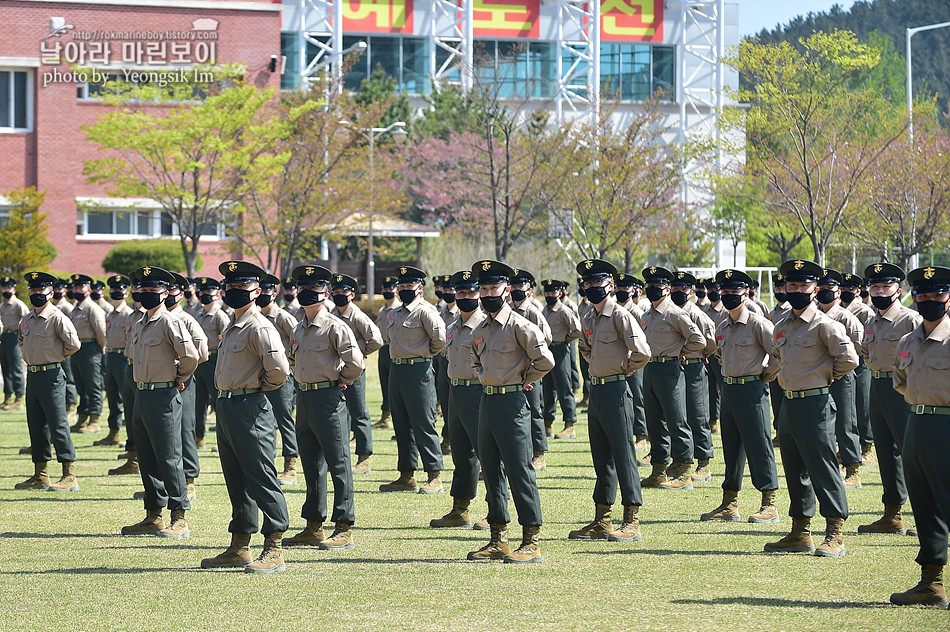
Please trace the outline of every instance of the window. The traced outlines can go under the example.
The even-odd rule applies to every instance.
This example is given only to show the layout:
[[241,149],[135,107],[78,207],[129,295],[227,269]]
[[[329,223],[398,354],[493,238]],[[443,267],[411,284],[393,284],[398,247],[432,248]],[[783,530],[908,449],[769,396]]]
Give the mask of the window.
[[555,47],[552,42],[539,42],[476,40],[474,48],[474,70],[476,81],[487,87],[497,91],[497,95],[502,98],[552,97],[557,89]]
[[286,65],[281,76],[281,90],[294,90],[299,84],[300,79],[299,72],[300,52],[299,39],[296,33],[281,33],[281,53],[286,59]]
[[391,36],[344,35],[342,44],[344,50],[364,40],[367,45],[366,51],[359,57],[344,79],[345,88],[356,91],[364,79],[368,78],[377,66],[381,66],[387,75],[396,79],[398,91],[413,94],[424,94],[430,92],[428,47],[426,38]]
[[32,70],[0,69],[0,129],[11,131],[31,131],[32,125]]
[[[170,215],[158,209],[139,210],[131,209],[96,208],[82,209],[84,203],[80,202],[80,208],[77,212],[77,235],[89,237],[105,237],[121,239],[140,238],[173,237],[179,234],[178,226],[173,222]],[[215,239],[224,237],[224,226],[210,223],[204,227],[201,237]]]
[[[163,94],[156,95],[155,100],[176,99],[170,102],[191,102],[202,101],[207,96],[209,84],[216,83],[226,85],[227,81],[217,81],[212,71],[200,71],[187,67],[177,67],[169,70],[153,69],[138,70],[130,68],[120,72],[112,72],[96,71],[102,79],[94,82],[80,82],[76,84],[78,100],[100,101],[107,95],[128,93],[133,87],[143,87],[152,86],[159,89]],[[183,86],[187,88],[186,94],[176,93],[177,88]]]
[[643,101],[662,90],[662,100],[672,101],[675,99],[674,87],[674,48],[666,46],[654,46],[639,44],[606,43],[601,45],[601,89],[606,99],[618,99],[622,101]]

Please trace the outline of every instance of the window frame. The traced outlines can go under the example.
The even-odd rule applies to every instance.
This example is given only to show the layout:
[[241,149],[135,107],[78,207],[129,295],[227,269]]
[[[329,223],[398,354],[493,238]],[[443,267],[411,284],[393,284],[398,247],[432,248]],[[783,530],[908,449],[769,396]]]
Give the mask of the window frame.
[[[0,66],[0,72],[9,72],[9,92],[11,96],[8,106],[11,126],[0,126],[0,133],[28,133],[34,131],[34,109],[35,75],[33,67],[15,66],[5,66]],[[21,72],[25,74],[25,105],[26,127],[15,127],[15,111],[16,95],[14,91],[15,83],[15,74]]]

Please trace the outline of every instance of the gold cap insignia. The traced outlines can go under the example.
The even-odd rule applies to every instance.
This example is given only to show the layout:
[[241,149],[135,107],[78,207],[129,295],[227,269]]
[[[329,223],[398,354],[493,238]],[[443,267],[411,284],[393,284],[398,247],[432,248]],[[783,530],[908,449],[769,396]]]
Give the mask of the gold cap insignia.
[[151,270],[151,269],[149,266],[145,266],[143,270],[143,275],[146,276],[150,276]]
[[881,272],[883,265],[879,263],[874,265],[873,270],[876,274],[877,273]]
[[34,279],[34,280],[38,277],[38,273],[34,272],[33,274],[32,272],[32,279]]
[[590,260],[586,260],[588,261],[585,261],[584,265],[586,269],[591,269],[593,266],[593,262]]
[[489,271],[491,268],[491,262],[487,260],[481,264],[481,266],[483,271]]
[[733,275],[733,274],[732,270],[727,270],[724,275],[726,279],[727,278],[731,278]]
[[341,282],[343,278],[342,275],[338,274],[336,277],[336,281],[339,282]]
[[312,267],[308,267],[305,269],[305,273],[308,277],[309,276],[313,275],[314,271],[314,268]]
[[[853,276],[849,273],[847,273],[844,275],[844,279],[846,280],[850,280],[852,277]],[[779,278],[781,278],[780,276]]]
[[229,263],[228,268],[229,271],[233,272],[237,269],[238,265],[237,262],[231,262]]
[[651,275],[656,273],[656,267],[650,267],[649,271]]
[[405,275],[407,272],[407,268],[405,267],[400,267],[399,270],[400,275]]
[[466,270],[466,271],[463,272],[462,278],[465,279],[469,279],[471,276],[471,272]]
[[924,269],[923,275],[925,279],[932,279],[936,271],[933,267],[928,267]]
[[685,273],[683,272],[679,272],[677,278],[682,279],[685,277]]
[[799,270],[801,270],[804,266],[804,262],[801,260],[796,260],[795,264],[794,265],[794,269]]

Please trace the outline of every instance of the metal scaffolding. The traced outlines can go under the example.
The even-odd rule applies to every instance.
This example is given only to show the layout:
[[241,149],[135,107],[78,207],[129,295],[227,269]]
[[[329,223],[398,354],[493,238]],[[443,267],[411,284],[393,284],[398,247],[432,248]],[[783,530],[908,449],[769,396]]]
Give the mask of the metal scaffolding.
[[[431,36],[433,45],[429,49],[430,58],[429,62],[430,74],[433,80],[433,89],[439,89],[448,83],[453,83],[450,78],[458,71],[460,88],[466,93],[472,88],[474,63],[473,52],[473,24],[474,0],[432,0]],[[438,51],[444,51],[444,59],[439,59]]]
[[315,74],[330,67],[334,68],[338,81],[342,80],[342,67],[340,62],[343,53],[342,40],[343,35],[342,20],[342,0],[298,0],[297,28],[299,74],[301,82],[306,86]]
[[589,2],[585,0],[557,0],[557,73],[558,83],[555,103],[557,121],[562,121],[566,118],[597,118],[600,104],[600,2]]

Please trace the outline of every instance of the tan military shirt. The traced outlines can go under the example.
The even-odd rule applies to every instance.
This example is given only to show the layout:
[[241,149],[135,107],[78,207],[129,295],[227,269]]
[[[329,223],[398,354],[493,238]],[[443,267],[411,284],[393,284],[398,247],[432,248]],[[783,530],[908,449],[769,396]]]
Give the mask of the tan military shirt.
[[376,318],[376,324],[380,331],[384,345],[389,345],[388,332],[388,318],[391,310],[397,309],[403,304],[396,298],[391,306],[387,306],[384,304],[379,311]]
[[873,371],[894,371],[898,358],[896,349],[901,338],[914,330],[922,323],[923,319],[918,313],[903,306],[896,299],[882,315],[878,310],[865,327],[864,338],[864,353],[868,367]]
[[280,336],[281,342],[285,350],[290,348],[292,333],[298,322],[294,317],[285,310],[280,307],[273,301],[264,308],[260,308],[260,312],[275,326]]
[[182,306],[187,313],[197,320],[197,315],[198,311],[203,309],[203,306],[200,301],[197,290],[195,290],[191,298],[185,300]]
[[53,301],[51,298],[50,302],[59,309],[68,316],[73,310],[73,304],[64,296],[58,301]]
[[31,311],[30,307],[13,295],[9,300],[3,300],[0,304],[0,325],[2,325],[2,330],[14,332],[18,331],[20,323],[25,315]]
[[110,301],[103,297],[100,297],[99,301],[95,301],[95,304],[101,308],[107,317],[115,308],[113,304]]
[[34,309],[24,316],[19,326],[18,340],[22,350],[24,361],[29,365],[42,365],[60,362],[75,353],[81,345],[74,326],[67,316],[49,302],[38,314]]
[[288,377],[290,369],[286,352],[280,340],[280,335],[274,326],[253,303],[240,317],[231,321],[222,335],[215,372],[215,386],[220,390],[233,390],[259,388],[265,391],[275,390],[281,387]]
[[431,357],[441,352],[445,346],[445,325],[436,308],[421,297],[417,297],[413,302],[390,310],[387,317],[387,336],[390,346],[390,358],[399,359],[421,357]]
[[301,383],[316,383],[330,381],[336,381],[343,385],[349,385],[359,378],[365,368],[363,355],[358,345],[356,337],[349,325],[324,307],[310,321],[306,320],[297,324],[292,332],[288,354],[290,365],[294,370],[296,380]]
[[382,336],[380,330],[373,322],[361,309],[351,302],[342,310],[335,306],[332,313],[348,325],[353,332],[360,350],[364,358],[381,348],[383,344]]
[[124,348],[126,344],[128,320],[133,311],[131,307],[123,301],[119,306],[106,316],[106,346],[110,348]]
[[594,307],[585,314],[582,321],[583,330],[579,345],[582,356],[589,361],[589,374],[594,377],[605,377],[618,374],[630,375],[647,364],[651,355],[651,351],[644,334],[632,313],[618,304],[613,298],[608,298],[600,313]]
[[845,328],[848,334],[855,346],[856,351],[860,357],[863,352],[863,339],[864,329],[857,317],[847,310],[838,304],[834,304],[826,311],[819,304],[819,309],[823,310],[825,315],[842,324]]
[[763,316],[766,318],[770,311],[769,307],[761,300],[757,297],[752,299],[751,299],[759,308]]
[[874,317],[877,311],[864,303],[858,298],[856,298],[846,306],[842,302],[841,305],[846,309],[855,315],[864,326]]
[[230,317],[220,309],[217,303],[214,303],[209,310],[202,309],[195,317],[208,340],[209,352],[217,349],[220,343],[221,336],[230,321]]
[[704,313],[701,307],[692,302],[688,301],[681,309],[686,313],[703,336],[705,343],[705,347],[701,350],[683,353],[683,357],[689,359],[705,358],[715,354],[717,348],[715,331],[716,327],[716,323]]
[[472,333],[472,349],[473,365],[482,384],[492,386],[520,385],[525,386],[539,380],[554,367],[554,358],[543,338],[541,330],[526,319],[513,311],[504,304],[495,317],[488,315]]
[[728,311],[725,308],[720,301],[714,304],[712,302],[708,302],[703,306],[701,308],[706,315],[711,319],[714,324],[714,327],[718,327],[719,324],[729,317]]
[[764,381],[772,381],[778,373],[779,367],[777,359],[773,354],[774,327],[773,323],[748,309],[743,309],[735,321],[729,316],[716,327],[717,352],[724,377],[739,377],[751,375],[761,375]]
[[306,319],[306,314],[304,308],[299,303],[295,297],[294,300],[286,304],[283,309],[300,322]]
[[191,337],[193,343],[198,352],[198,364],[208,361],[209,353],[208,339],[200,325],[188,311],[179,304],[172,310],[169,313],[184,324],[187,332]]
[[761,302],[756,299],[754,300],[746,297],[745,304],[746,308],[751,310],[752,312],[762,316],[767,317],[769,310],[763,307],[764,304],[760,304]]
[[514,311],[540,328],[544,337],[545,343],[550,345],[553,339],[550,325],[535,301],[526,298],[520,305],[513,305],[511,306]]
[[640,307],[632,298],[628,298],[626,302],[622,304],[618,303],[621,307],[623,307],[633,315],[637,322],[638,326],[644,315],[644,311]]
[[448,364],[447,369],[447,374],[450,379],[464,379],[469,380],[478,378],[478,372],[473,365],[472,350],[472,333],[488,316],[482,309],[476,309],[465,322],[460,314],[449,323],[446,335],[446,344]]
[[782,389],[798,391],[829,387],[832,381],[842,377],[858,366],[858,357],[852,341],[841,324],[827,317],[813,302],[803,312],[801,316],[791,316],[774,325],[775,340],[774,345],[781,364],[778,380]]
[[125,322],[125,343],[123,346],[125,349],[124,355],[130,362],[132,357],[132,328],[135,323],[143,318],[147,314],[143,307],[132,307],[132,311],[126,315]]
[[106,331],[105,314],[99,306],[86,296],[82,301],[78,303],[68,315],[77,331],[80,340],[95,340],[100,347],[106,347]]
[[448,324],[454,317],[458,315],[460,311],[455,302],[449,304],[444,302],[440,308],[439,306],[439,313],[445,323]]
[[152,315],[144,314],[142,318],[133,322],[131,332],[131,343],[127,350],[133,361],[133,381],[147,383],[170,382],[180,385],[192,375],[198,363],[199,353],[184,323],[168,312],[162,303]]
[[567,306],[570,311],[574,313],[574,315],[580,318],[580,309],[578,305],[565,293],[563,297],[559,300],[563,305]]
[[656,306],[652,306],[645,314],[640,324],[646,336],[653,356],[681,357],[684,353],[701,352],[705,349],[707,343],[703,335],[686,313],[672,302],[668,295]]
[[569,305],[559,301],[555,303],[553,307],[546,304],[542,312],[550,327],[552,340],[553,343],[568,343],[579,338],[581,334],[580,321],[576,313],[572,311]]
[[778,323],[781,319],[788,318],[792,313],[791,308],[786,304],[776,304],[767,317],[775,324]]
[[894,371],[893,382],[895,390],[901,393],[909,404],[940,407],[950,406],[950,338],[950,319],[943,319],[928,336],[922,323],[901,339],[897,346],[897,365]]
[[652,308],[652,303],[649,299],[644,296],[640,296],[637,303],[640,308],[645,314],[648,310]]

